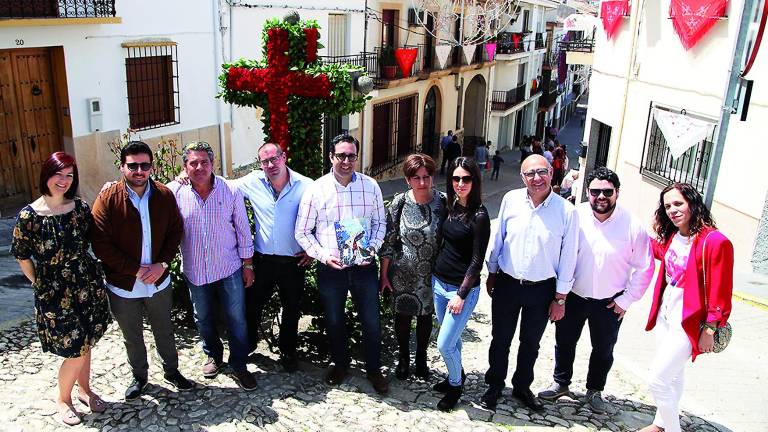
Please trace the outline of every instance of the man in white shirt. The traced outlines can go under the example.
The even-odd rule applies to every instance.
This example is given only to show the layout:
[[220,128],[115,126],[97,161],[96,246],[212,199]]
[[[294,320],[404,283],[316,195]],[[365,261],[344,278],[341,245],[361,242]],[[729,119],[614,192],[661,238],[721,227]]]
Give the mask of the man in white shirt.
[[[350,361],[347,348],[347,336],[345,326],[345,302],[350,292],[362,325],[364,355],[368,379],[378,393],[387,393],[389,384],[380,372],[380,334],[378,284],[378,271],[373,256],[382,245],[386,229],[386,216],[380,187],[372,178],[355,171],[359,148],[359,140],[345,133],[334,138],[330,157],[333,167],[331,172],[321,177],[308,187],[302,197],[295,228],[295,236],[298,243],[308,255],[318,260],[317,275],[318,290],[324,306],[328,337],[333,365],[329,370],[325,380],[328,384],[338,385],[345,379]],[[355,241],[341,241],[345,253],[340,253],[340,242],[336,239],[344,235],[345,227],[355,227],[358,223],[366,229],[369,249],[362,251],[356,235],[351,238]],[[369,258],[358,264],[343,264],[358,254]]]
[[591,172],[586,178],[589,202],[580,203],[576,208],[579,215],[580,235],[574,285],[566,300],[567,313],[564,318],[556,323],[556,337],[554,383],[538,394],[540,398],[553,401],[569,393],[576,347],[585,323],[588,322],[592,347],[586,385],[588,402],[593,412],[602,413],[606,411],[606,402],[600,397],[613,361],[613,351],[617,338],[622,318],[630,305],[641,298],[653,277],[654,263],[649,238],[643,226],[627,210],[616,206],[620,184],[618,176],[612,170],[602,167]]
[[541,340],[548,320],[559,321],[565,313],[565,299],[572,286],[577,253],[578,231],[578,217],[573,206],[551,190],[552,167],[542,155],[531,155],[522,163],[521,174],[527,187],[508,192],[503,198],[498,217],[498,229],[486,261],[488,268],[487,290],[492,297],[492,340],[489,352],[489,368],[485,375],[485,382],[490,386],[481,399],[481,406],[493,410],[502,394],[507,373],[509,349],[520,316],[520,344],[515,372],[512,379],[513,395],[532,410],[540,411],[544,408],[529,389],[534,377],[533,371]]

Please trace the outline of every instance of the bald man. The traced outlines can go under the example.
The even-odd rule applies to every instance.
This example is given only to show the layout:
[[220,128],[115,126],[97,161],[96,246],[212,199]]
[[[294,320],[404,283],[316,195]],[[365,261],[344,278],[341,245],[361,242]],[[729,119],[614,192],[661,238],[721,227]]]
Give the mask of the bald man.
[[555,322],[565,315],[565,298],[572,288],[577,254],[578,231],[578,217],[574,206],[551,190],[552,167],[543,156],[534,154],[526,158],[521,167],[521,175],[526,187],[510,191],[503,198],[498,216],[499,224],[486,260],[489,272],[486,284],[487,291],[492,298],[492,340],[489,352],[489,368],[485,375],[485,382],[490,386],[481,399],[481,405],[488,409],[494,409],[502,395],[507,374],[510,345],[520,316],[520,345],[517,357],[517,364],[512,380],[512,395],[534,411],[542,410],[543,406],[530,390],[534,377],[533,371],[538,354],[540,341],[548,321]]

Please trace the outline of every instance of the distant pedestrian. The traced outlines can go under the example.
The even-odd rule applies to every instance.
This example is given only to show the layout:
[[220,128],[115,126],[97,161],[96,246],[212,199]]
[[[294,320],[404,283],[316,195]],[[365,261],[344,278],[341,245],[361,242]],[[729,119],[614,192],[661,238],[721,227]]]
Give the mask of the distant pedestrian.
[[441,138],[440,145],[443,156],[443,158],[441,163],[440,174],[444,174],[446,166],[450,164],[451,158],[447,157],[448,153],[448,149],[451,144],[454,140],[453,132],[450,129],[445,136]]
[[543,148],[542,143],[539,139],[535,138],[534,139],[532,145],[531,154],[536,154],[542,156],[543,156],[544,152]]
[[90,387],[91,356],[92,348],[102,337],[110,321],[109,307],[101,266],[89,251],[90,245],[89,236],[94,224],[88,204],[76,196],[79,182],[77,167],[73,157],[63,152],[55,152],[42,164],[39,182],[41,197],[21,210],[15,225],[10,253],[16,258],[24,274],[33,283],[36,327],[42,350],[63,358],[58,373],[57,419],[69,427],[81,423],[80,413],[74,408],[71,395],[76,381],[78,385],[77,398],[94,413],[103,413],[108,406]]
[[553,153],[554,147],[551,145],[547,144],[542,155],[543,155],[550,165],[554,164],[553,163],[554,158]]
[[441,174],[444,174],[444,168],[452,163],[454,159],[460,156],[462,151],[458,141],[458,135],[452,135],[450,144],[448,143],[445,151],[443,157],[443,162],[441,170]]
[[654,229],[657,237],[652,243],[654,256],[661,264],[656,282],[651,309],[645,330],[657,329],[658,347],[650,370],[650,389],[658,409],[652,424],[640,432],[680,432],[679,402],[683,394],[684,370],[689,357],[693,362],[699,354],[713,352],[715,345],[714,335],[718,328],[725,326],[731,314],[734,255],[733,243],[717,229],[714,221],[699,192],[691,184],[673,183],[662,190],[655,214]]
[[532,153],[532,141],[533,137],[528,136],[524,136],[521,142],[520,147],[521,154],[520,163],[522,164],[525,159]]
[[479,143],[474,151],[474,157],[480,169],[482,176],[486,170],[489,160],[489,152],[483,143]]
[[492,158],[493,170],[492,169],[491,179],[494,180],[492,179],[498,180],[500,169],[501,164],[504,163],[504,159],[500,156],[500,152],[497,150]]
[[561,147],[555,147],[552,153],[552,163],[553,172],[552,185],[560,186],[565,174],[567,157]]

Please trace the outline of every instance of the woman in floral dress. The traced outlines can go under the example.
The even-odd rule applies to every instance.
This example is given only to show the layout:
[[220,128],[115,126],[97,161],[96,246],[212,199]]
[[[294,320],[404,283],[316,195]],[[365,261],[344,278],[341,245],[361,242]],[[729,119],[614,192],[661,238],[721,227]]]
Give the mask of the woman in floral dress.
[[412,318],[416,317],[416,340],[415,375],[426,379],[430,373],[426,362],[427,348],[432,329],[432,316],[434,309],[431,281],[434,263],[438,252],[440,227],[445,217],[445,196],[433,188],[433,177],[437,166],[431,157],[421,154],[411,154],[403,164],[403,171],[410,190],[396,196],[387,208],[387,231],[384,244],[380,252],[381,260],[380,289],[394,291],[395,333],[399,348],[399,360],[395,373],[399,379],[406,379],[409,374],[410,352],[410,333]]
[[89,252],[88,233],[93,224],[91,213],[87,204],[76,197],[78,182],[77,167],[73,158],[64,152],[56,152],[45,161],[41,168],[40,185],[41,197],[21,210],[14,229],[11,251],[18,261],[24,274],[32,283],[34,290],[37,331],[43,350],[64,358],[58,373],[59,394],[57,400],[59,420],[68,426],[81,423],[80,413],[74,408],[71,395],[75,382],[79,383],[77,399],[94,413],[105,412],[106,403],[90,389],[91,349],[104,333],[110,320],[108,301],[100,265]]

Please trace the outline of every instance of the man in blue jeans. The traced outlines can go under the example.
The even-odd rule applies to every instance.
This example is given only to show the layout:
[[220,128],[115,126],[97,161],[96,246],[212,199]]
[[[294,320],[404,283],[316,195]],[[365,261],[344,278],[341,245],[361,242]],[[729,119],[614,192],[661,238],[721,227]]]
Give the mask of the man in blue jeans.
[[[359,140],[349,135],[342,134],[334,138],[329,156],[333,166],[332,171],[316,180],[303,194],[296,222],[295,236],[298,243],[308,255],[318,260],[317,280],[320,296],[324,306],[328,337],[333,364],[326,377],[326,383],[337,386],[345,379],[350,360],[347,349],[347,338],[345,326],[345,305],[348,291],[350,293],[362,323],[364,354],[368,379],[376,391],[381,394],[388,392],[388,384],[380,370],[380,333],[377,267],[374,263],[374,255],[382,245],[386,229],[386,217],[381,191],[375,180],[355,171],[359,148]],[[362,227],[367,244],[355,241],[350,245],[344,233],[348,231],[347,227]]]
[[181,244],[183,268],[194,309],[194,317],[203,341],[203,349],[208,358],[202,369],[205,378],[213,378],[218,374],[223,364],[223,346],[215,326],[215,315],[213,299],[217,293],[222,304],[229,329],[229,364],[238,385],[245,390],[256,389],[256,380],[246,367],[248,351],[248,337],[245,313],[245,287],[251,286],[255,280],[251,259],[254,249],[243,197],[234,186],[229,186],[222,177],[215,176],[212,171],[214,155],[210,145],[204,142],[194,142],[185,147],[182,156],[185,171],[190,183],[183,185],[175,181],[167,185],[174,193],[184,224],[184,234]]

